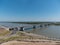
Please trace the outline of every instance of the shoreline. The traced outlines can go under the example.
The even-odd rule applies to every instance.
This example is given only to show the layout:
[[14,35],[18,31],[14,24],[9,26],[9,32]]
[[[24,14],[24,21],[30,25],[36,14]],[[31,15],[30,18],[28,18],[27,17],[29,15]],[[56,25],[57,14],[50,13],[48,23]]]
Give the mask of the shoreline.
[[39,38],[50,40],[60,41],[60,39],[52,38],[51,38],[41,35],[31,33],[25,32],[20,31],[20,32],[25,34],[29,36],[30,36],[34,37],[32,36]]
[[[42,35],[34,34],[33,33],[28,33],[28,34],[30,34],[30,36],[32,35],[32,36],[36,36],[36,37],[38,36],[44,38],[48,39],[48,40],[60,40],[60,39],[56,39],[56,38],[50,38]],[[4,29],[9,31],[9,28],[6,27],[4,26],[0,25],[1,27],[4,28]],[[26,33],[27,33],[27,32]]]
[[[5,45],[6,44],[6,45],[10,45],[10,44],[12,45],[15,44],[15,45],[26,45],[27,44],[27,45],[35,45],[36,44],[36,45],[53,45],[53,44],[60,44],[60,41],[56,40],[49,39],[49,38],[42,35],[33,34],[33,33],[27,33],[27,32],[23,32],[23,31],[17,31],[16,34],[11,35],[3,38],[1,39],[7,38],[5,40],[3,40],[4,42],[1,42],[0,45]],[[12,36],[13,37],[12,40],[10,40]],[[29,38],[26,38],[25,36],[29,37]],[[20,37],[23,39],[20,39]],[[17,39],[15,37],[17,37]],[[11,43],[11,42],[13,42]],[[19,36],[20,36],[20,37]],[[22,37],[21,37],[22,36]],[[19,38],[19,39],[18,38]],[[0,41],[1,41],[1,40]],[[22,43],[22,44],[21,43]]]
[[[56,40],[60,41],[60,39],[52,38],[47,37],[42,35],[34,34],[30,32],[30,33],[23,31],[16,31],[18,32],[26,34],[24,35],[35,37],[45,39],[52,40]],[[8,31],[10,31],[6,29],[9,29],[5,27],[0,25],[1,27],[2,28],[3,28]]]

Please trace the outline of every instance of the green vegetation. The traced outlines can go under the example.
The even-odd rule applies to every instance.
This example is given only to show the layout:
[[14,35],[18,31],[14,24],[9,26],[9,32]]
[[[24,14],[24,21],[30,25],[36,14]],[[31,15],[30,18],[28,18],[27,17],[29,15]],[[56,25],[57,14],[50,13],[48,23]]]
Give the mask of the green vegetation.
[[54,22],[56,23],[51,23],[54,25],[60,25],[60,22]]
[[38,24],[49,23],[54,23],[52,22],[13,22],[11,23],[16,23],[27,24]]
[[9,31],[5,31],[1,33],[0,32],[0,36],[4,36],[9,34],[11,32]]
[[33,37],[31,36],[14,36],[4,39],[0,39],[0,43],[3,43],[8,41],[17,40],[29,39],[33,39]]
[[7,37],[6,37],[2,39],[0,39],[0,43],[3,43],[8,41],[17,40],[29,39],[37,39],[34,37],[25,35],[25,34],[21,32],[17,32],[15,36]]
[[[34,37],[36,36],[27,35],[24,33],[20,31],[18,31],[15,35],[11,36],[8,36],[0,39],[0,43],[3,43],[8,41],[19,40],[17,41],[28,39],[46,39],[41,37],[40,38]],[[29,34],[29,33],[28,32],[28,34]]]

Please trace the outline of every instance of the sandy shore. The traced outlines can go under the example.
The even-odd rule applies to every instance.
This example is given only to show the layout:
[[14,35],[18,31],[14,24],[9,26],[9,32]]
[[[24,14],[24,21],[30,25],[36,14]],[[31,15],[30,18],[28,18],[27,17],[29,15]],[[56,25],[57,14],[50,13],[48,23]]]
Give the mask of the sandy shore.
[[[49,38],[41,35],[32,34],[32,33],[26,33],[26,32],[22,32],[20,31],[20,32],[18,31],[19,33],[17,34],[18,36],[21,36],[21,35],[19,35],[19,33],[21,34],[24,34],[22,38],[25,38],[24,36],[29,36],[29,37],[33,37],[33,39],[19,39],[18,40],[15,38],[16,40],[8,40],[8,41],[6,41],[7,42],[1,43],[0,45],[60,45],[60,41],[54,41],[54,40],[47,39]],[[11,35],[9,34],[7,36],[5,35],[5,37],[4,36],[2,38],[3,39],[7,37],[7,39],[11,39],[10,36],[16,36],[16,34],[15,35]],[[7,30],[0,28],[0,33],[2,34],[3,33]],[[2,32],[2,31],[4,31]],[[9,36],[8,36],[9,35]],[[1,36],[0,36],[1,37]],[[21,38],[21,37],[20,38]]]
[[43,41],[37,42],[30,42],[18,41],[11,41],[7,42],[0,45],[60,45],[60,43],[52,42],[54,41],[48,42],[44,41],[43,43]]

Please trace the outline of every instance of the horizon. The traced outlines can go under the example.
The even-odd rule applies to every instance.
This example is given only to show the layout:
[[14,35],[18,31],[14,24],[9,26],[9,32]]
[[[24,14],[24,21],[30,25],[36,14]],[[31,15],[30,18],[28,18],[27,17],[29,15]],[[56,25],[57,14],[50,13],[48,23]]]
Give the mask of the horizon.
[[36,22],[40,21],[45,22],[43,21],[52,22],[60,22],[60,0],[0,0],[0,21],[11,21],[15,22],[13,21],[18,22],[25,22],[29,21],[27,22],[34,21],[32,22],[36,21],[34,22],[38,21]]

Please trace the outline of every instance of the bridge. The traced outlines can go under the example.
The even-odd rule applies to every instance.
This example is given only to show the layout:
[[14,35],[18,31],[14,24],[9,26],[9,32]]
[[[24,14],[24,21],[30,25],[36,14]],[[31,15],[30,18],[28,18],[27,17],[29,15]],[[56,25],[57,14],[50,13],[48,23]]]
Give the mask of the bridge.
[[25,25],[19,26],[12,27],[4,26],[0,26],[1,27],[5,29],[10,31],[13,30],[18,31],[22,31],[32,29],[34,29],[46,27],[52,24],[48,23],[45,23],[43,24],[28,24],[28,26],[23,26]]

